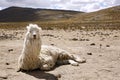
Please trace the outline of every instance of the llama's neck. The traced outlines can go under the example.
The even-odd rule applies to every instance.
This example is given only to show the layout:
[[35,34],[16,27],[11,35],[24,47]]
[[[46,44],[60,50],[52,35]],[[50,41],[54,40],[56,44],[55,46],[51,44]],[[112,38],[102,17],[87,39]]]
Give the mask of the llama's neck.
[[25,51],[24,49],[25,53],[25,54],[29,55],[28,54],[30,55],[37,56],[40,54],[41,48],[41,39],[25,39],[25,41],[24,45],[25,43],[24,47]]

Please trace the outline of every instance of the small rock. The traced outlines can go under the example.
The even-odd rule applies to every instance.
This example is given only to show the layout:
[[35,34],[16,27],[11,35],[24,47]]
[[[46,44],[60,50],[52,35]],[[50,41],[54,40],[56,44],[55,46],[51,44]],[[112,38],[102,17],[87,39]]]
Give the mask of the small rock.
[[57,74],[55,75],[57,78],[61,78],[61,74]]
[[12,49],[7,50],[10,52],[14,50]]
[[0,78],[5,79],[9,78],[8,77],[8,75],[3,71],[1,71],[0,74]]
[[13,69],[15,68],[7,67],[9,68],[5,68],[8,69]]
[[91,41],[88,39],[86,39],[86,41]]
[[101,57],[103,55],[98,55]]
[[53,46],[54,46],[54,44],[50,44]]
[[45,34],[41,36],[45,36],[54,37],[54,35],[50,34]]
[[96,44],[94,43],[89,44],[92,46],[93,46]]
[[74,38],[70,40],[77,41],[79,40],[77,38]]
[[92,53],[87,53],[87,55],[92,55]]
[[91,41],[88,39],[81,39],[78,41]]
[[1,76],[0,74],[0,78],[5,79],[9,78],[6,76]]
[[106,47],[110,47],[110,45],[106,45]]
[[100,49],[102,46],[102,44],[100,44]]
[[11,64],[7,62],[7,63],[4,64],[9,65]]
[[118,37],[116,34],[114,37]]

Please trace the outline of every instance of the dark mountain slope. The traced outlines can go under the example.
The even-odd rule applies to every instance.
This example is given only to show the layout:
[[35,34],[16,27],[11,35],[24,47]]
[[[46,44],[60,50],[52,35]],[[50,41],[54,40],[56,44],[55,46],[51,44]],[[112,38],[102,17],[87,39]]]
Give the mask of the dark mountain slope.
[[31,21],[40,21],[51,20],[49,21],[54,20],[68,19],[70,18],[75,16],[73,15],[79,14],[77,13],[82,13],[80,12],[75,11],[63,10],[59,10],[45,9],[37,9],[29,8],[15,7],[11,7],[7,8],[3,10],[0,11],[0,22],[16,22]]

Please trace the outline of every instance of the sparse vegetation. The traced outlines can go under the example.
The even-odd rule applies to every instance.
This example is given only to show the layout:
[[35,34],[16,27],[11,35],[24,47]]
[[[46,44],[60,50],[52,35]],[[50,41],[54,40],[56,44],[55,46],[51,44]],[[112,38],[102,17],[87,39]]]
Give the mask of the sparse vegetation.
[[25,26],[29,24],[30,23],[35,23],[42,27],[42,28],[47,30],[60,29],[74,29],[72,30],[77,29],[82,29],[80,30],[84,29],[81,27],[84,26],[85,27],[84,30],[91,30],[104,29],[102,30],[108,29],[112,29],[110,30],[116,29],[120,29],[120,22],[78,22],[80,23],[73,22],[69,21],[71,22],[67,21],[63,22],[59,21],[55,23],[54,21],[51,21],[47,22],[14,22],[4,23],[0,23],[0,28],[3,29],[25,29]]

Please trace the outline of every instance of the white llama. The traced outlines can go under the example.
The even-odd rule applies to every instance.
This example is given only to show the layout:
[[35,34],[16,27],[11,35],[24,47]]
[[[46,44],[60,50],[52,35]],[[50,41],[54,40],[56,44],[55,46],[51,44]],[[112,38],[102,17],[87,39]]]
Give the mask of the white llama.
[[44,45],[41,44],[41,39],[40,35],[41,31],[42,31],[40,27],[37,26],[39,25],[33,24],[29,24],[29,26],[27,26],[27,32],[25,37],[23,49],[18,61],[18,71],[23,70],[33,70],[39,68],[42,70],[48,70],[52,69],[55,65],[56,64],[66,64],[70,63],[71,65],[78,66],[79,63],[85,62],[85,59],[82,59],[77,56],[74,55],[69,53],[69,52],[66,51],[56,47]]

